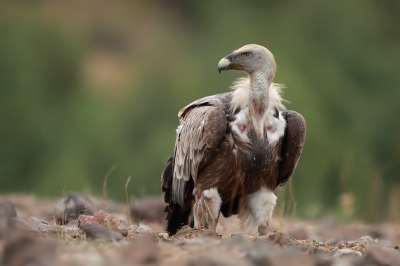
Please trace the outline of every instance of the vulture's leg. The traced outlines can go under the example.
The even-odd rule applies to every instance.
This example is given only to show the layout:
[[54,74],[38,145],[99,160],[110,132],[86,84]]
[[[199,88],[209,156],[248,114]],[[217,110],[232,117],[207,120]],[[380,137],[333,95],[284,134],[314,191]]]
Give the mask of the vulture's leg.
[[256,226],[258,227],[258,231],[260,235],[265,235],[271,219],[276,202],[277,198],[273,191],[263,186],[261,189],[251,194],[246,194],[243,206],[238,215],[241,221],[242,227],[247,231],[254,228]]
[[195,203],[193,207],[194,225],[195,228],[206,228],[210,229],[215,230],[218,221],[221,204],[221,198],[216,188],[212,188],[201,192],[200,190],[197,194],[197,190],[195,193]]

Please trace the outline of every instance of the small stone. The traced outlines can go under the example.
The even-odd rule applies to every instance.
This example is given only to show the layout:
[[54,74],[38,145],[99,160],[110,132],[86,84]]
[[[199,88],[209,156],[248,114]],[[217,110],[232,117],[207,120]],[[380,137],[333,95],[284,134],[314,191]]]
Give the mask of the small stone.
[[88,215],[93,215],[94,211],[94,206],[92,202],[89,197],[80,193],[72,192],[58,202],[55,206],[53,212],[55,217],[58,224],[66,224],[71,221],[77,219],[79,215],[83,214]]
[[285,232],[280,232],[274,231],[268,235],[268,239],[274,243],[277,244],[281,245],[279,246],[291,245],[293,242],[289,235]]
[[359,251],[357,251],[347,248],[343,248],[345,249],[340,249],[336,251],[333,255],[334,258],[353,257],[361,257],[362,255],[363,254]]
[[359,244],[361,244],[365,246],[371,243],[374,243],[374,239],[371,236],[367,235],[365,236],[363,236],[359,238],[355,241],[354,242],[354,243]]
[[169,234],[167,233],[158,233],[158,236],[163,239],[166,240],[170,239],[169,238]]
[[17,216],[16,212],[12,203],[8,202],[4,202],[0,203],[0,239],[6,238],[8,234],[9,227],[11,226],[11,222],[12,218],[17,217]]
[[128,234],[135,233],[152,233],[154,232],[152,228],[151,229],[148,225],[142,223],[138,224],[132,225],[128,227]]
[[78,220],[78,227],[81,228],[83,226],[87,224],[92,224],[104,226],[104,227],[109,228],[120,233],[124,236],[128,236],[128,228],[125,221],[122,220],[105,212],[104,210],[100,210],[93,215],[94,216],[83,215],[79,215]]
[[89,239],[96,240],[101,240],[107,242],[113,241],[117,241],[121,240],[122,237],[120,233],[114,231],[106,228],[102,226],[94,224],[86,224],[81,227],[81,228]]
[[17,217],[17,214],[15,209],[12,203],[10,202],[1,202],[0,205],[0,217],[6,217],[8,218]]
[[37,225],[39,229],[39,230],[43,230],[50,229],[53,227],[50,225],[45,221],[39,220],[38,218],[34,217],[30,217],[33,223]]
[[30,217],[13,217],[11,220],[12,227],[20,230],[26,234],[40,235],[39,234],[39,229],[38,225],[34,222],[32,220]]

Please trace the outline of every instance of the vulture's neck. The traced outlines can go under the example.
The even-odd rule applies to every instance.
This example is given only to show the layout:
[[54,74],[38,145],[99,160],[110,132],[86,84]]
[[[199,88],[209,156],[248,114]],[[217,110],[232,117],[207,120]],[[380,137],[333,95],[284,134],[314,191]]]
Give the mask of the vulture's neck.
[[272,79],[268,78],[268,75],[264,72],[256,72],[249,75],[250,79],[249,94],[249,109],[251,117],[256,120],[252,122],[262,122],[263,118],[264,118],[269,106],[269,88]]
[[264,132],[264,128],[268,118],[267,114],[269,105],[269,87],[273,79],[268,76],[268,71],[259,71],[261,72],[256,72],[249,75],[250,80],[249,95],[249,103],[248,101],[249,108],[249,112],[255,131],[260,139],[263,139],[265,135]]

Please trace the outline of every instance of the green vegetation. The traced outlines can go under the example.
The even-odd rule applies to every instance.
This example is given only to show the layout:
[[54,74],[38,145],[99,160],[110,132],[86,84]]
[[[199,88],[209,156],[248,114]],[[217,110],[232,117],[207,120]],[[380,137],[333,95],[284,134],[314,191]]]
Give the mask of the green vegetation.
[[[243,74],[236,72],[217,74],[217,62],[226,54],[248,42],[267,46],[275,55],[278,65],[276,81],[287,85],[284,95],[291,103],[286,106],[303,114],[309,124],[306,145],[293,180],[296,214],[303,217],[314,217],[326,213],[350,219],[355,217],[372,221],[399,221],[400,205],[400,122],[399,68],[400,56],[400,1],[316,1],[186,1],[49,1],[10,1],[0,2],[0,192],[25,192],[51,196],[61,196],[64,186],[66,191],[81,191],[101,196],[104,176],[116,165],[108,178],[107,189],[108,197],[125,201],[124,184],[130,175],[129,195],[160,194],[160,177],[165,161],[172,155],[178,110],[196,98],[227,91],[232,81]],[[285,187],[280,202],[289,202],[290,194]]]

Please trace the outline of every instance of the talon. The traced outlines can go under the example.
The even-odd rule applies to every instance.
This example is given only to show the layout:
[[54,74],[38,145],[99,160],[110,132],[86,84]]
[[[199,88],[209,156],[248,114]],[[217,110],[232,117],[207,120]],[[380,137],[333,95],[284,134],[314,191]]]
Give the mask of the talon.
[[263,225],[259,225],[258,227],[258,231],[260,235],[266,235],[268,226]]

